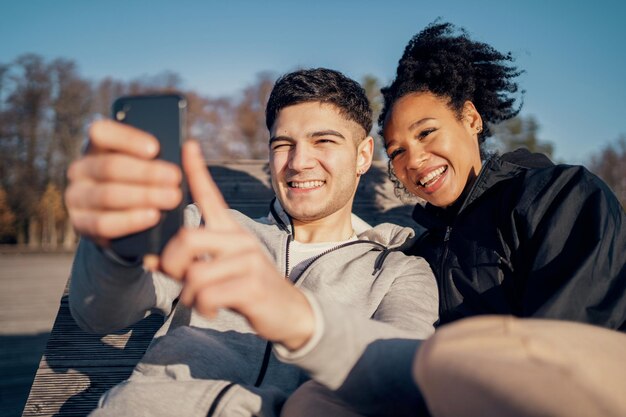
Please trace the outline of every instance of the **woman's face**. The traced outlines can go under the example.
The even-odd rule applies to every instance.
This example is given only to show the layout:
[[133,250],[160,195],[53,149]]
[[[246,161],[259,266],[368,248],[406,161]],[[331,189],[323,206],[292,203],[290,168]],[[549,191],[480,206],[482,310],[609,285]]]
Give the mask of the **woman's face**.
[[429,92],[407,94],[396,101],[386,119],[383,133],[386,149],[396,175],[409,192],[438,207],[446,207],[452,204],[460,197],[468,182],[473,182],[481,168],[478,134],[482,129],[482,119],[471,102],[467,101],[464,106],[460,118],[449,106],[446,98],[437,96]]

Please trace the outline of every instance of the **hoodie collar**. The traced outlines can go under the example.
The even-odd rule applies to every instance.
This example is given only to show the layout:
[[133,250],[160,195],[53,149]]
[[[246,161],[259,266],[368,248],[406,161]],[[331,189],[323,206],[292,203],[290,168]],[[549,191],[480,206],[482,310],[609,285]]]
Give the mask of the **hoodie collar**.
[[[365,240],[381,244],[389,248],[397,248],[407,246],[415,236],[415,231],[411,228],[388,223],[384,223],[373,227],[358,216],[352,212],[351,217],[352,226],[359,240]],[[275,224],[284,231],[291,235],[293,234],[293,224],[289,215],[285,212],[277,198],[274,198],[270,204],[270,212],[268,215],[268,220],[270,224]]]
[[[269,222],[278,226],[289,234],[293,234],[293,223],[291,218],[287,212],[282,207],[282,206],[275,196],[270,204],[270,212],[268,215]],[[352,227],[357,236],[372,228],[373,227],[353,213],[351,213],[351,219]]]

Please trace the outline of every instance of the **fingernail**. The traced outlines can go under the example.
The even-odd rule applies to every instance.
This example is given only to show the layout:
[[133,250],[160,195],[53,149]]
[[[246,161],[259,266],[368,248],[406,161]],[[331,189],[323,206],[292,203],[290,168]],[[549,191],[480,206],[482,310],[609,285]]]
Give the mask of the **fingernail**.
[[160,214],[159,210],[153,209],[148,209],[145,214],[146,218],[151,221],[154,222],[155,222],[159,219],[160,215]]
[[157,144],[151,141],[150,142],[146,144],[145,149],[147,155],[151,157],[156,155],[158,151],[158,148]]

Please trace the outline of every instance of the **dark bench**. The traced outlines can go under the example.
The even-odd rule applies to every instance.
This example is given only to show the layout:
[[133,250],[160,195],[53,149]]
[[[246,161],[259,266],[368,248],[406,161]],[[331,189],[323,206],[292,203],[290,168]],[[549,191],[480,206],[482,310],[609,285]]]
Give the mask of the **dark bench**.
[[[123,331],[105,336],[88,334],[79,329],[70,315],[66,287],[56,319],[24,409],[23,416],[84,416],[94,409],[100,396],[111,387],[127,378],[147,347],[156,331],[164,321],[160,316],[151,316]],[[209,165],[211,172],[230,206],[252,217],[267,215],[269,203],[273,196],[269,183],[266,164],[260,161],[215,162]],[[387,179],[385,163],[377,163],[361,180],[354,204],[354,212],[370,224],[376,224],[387,221],[410,226],[411,205],[403,205],[394,197],[392,187]]]

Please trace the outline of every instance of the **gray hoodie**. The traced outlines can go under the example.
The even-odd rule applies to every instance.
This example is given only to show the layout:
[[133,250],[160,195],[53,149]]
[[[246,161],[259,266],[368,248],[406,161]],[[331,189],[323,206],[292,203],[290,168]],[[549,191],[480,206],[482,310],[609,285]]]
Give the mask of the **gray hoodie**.
[[[284,362],[303,362],[305,369],[328,386],[337,387],[343,383],[369,344],[376,340],[393,338],[422,339],[433,333],[438,309],[437,287],[430,268],[422,258],[404,256],[399,250],[413,238],[413,230],[386,223],[372,228],[353,214],[353,225],[359,240],[334,249],[316,259],[297,276],[288,277],[307,295],[316,315],[317,328],[312,341],[295,353],[257,337],[243,317],[224,309],[214,319],[208,319],[176,302],[182,286],[162,274],[145,271],[141,266],[127,264],[102,251],[88,240],[81,240],[73,266],[69,300],[72,315],[81,328],[91,332],[108,333],[122,329],[152,313],[164,314],[167,319],[129,379],[105,393],[93,415],[208,416],[277,416],[286,397],[308,378],[301,368]],[[260,239],[280,271],[287,271],[289,246],[292,236],[289,219],[276,202],[267,218],[253,220],[233,210],[237,219]],[[189,205],[185,213],[186,226],[196,227],[201,223],[197,206]]]

